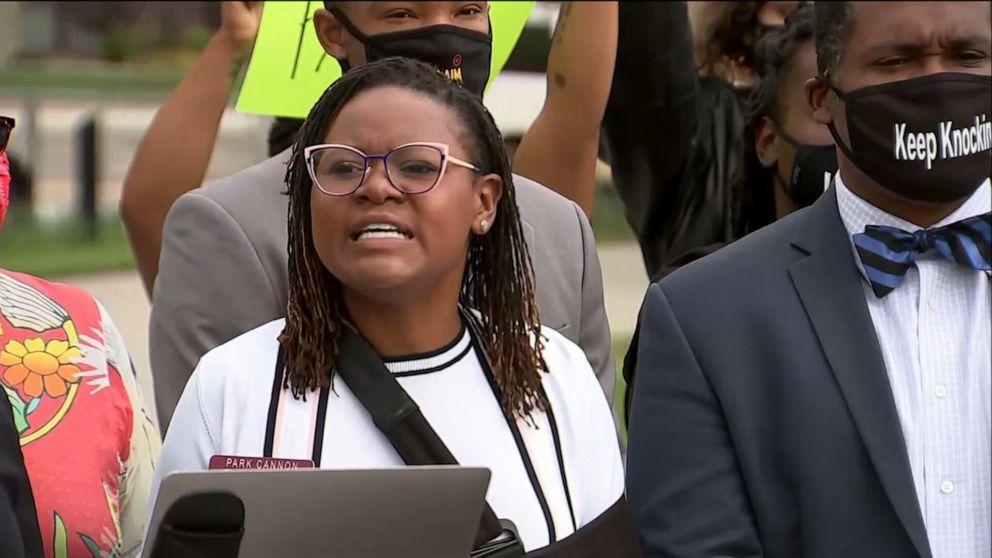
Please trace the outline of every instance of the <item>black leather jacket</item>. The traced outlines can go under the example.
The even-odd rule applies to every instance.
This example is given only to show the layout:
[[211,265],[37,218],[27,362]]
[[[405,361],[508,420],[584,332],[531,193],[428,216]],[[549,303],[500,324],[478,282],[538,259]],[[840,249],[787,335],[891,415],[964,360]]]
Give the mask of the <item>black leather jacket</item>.
[[610,158],[615,186],[625,207],[627,220],[637,235],[649,276],[654,280],[674,264],[711,251],[714,244],[725,244],[771,221],[770,214],[753,211],[747,199],[749,134],[745,113],[745,91],[737,90],[721,78],[698,76],[694,60],[692,35],[685,2],[620,2],[619,45],[611,94],[602,128],[606,154]]

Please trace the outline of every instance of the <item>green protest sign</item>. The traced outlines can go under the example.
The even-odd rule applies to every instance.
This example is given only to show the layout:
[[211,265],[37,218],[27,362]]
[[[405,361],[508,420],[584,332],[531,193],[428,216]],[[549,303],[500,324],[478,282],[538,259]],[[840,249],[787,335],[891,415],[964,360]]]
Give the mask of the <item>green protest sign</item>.
[[[326,88],[341,75],[341,68],[335,59],[326,54],[316,36],[312,21],[313,14],[323,7],[323,2],[317,1],[265,2],[259,29],[247,71],[236,104],[238,112],[277,116],[304,118]],[[492,1],[490,5],[490,17],[493,33],[493,53],[490,83],[503,67],[510,55],[536,2],[532,1]]]

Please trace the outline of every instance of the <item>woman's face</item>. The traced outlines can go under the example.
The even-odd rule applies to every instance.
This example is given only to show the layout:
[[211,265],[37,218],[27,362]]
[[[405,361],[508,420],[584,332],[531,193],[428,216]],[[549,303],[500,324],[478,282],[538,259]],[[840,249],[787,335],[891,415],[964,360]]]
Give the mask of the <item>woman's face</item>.
[[[374,160],[363,183],[353,194],[342,197],[329,196],[315,186],[311,187],[312,234],[316,251],[322,263],[343,285],[346,296],[355,294],[376,302],[395,304],[434,299],[435,295],[458,297],[471,234],[484,234],[483,220],[491,228],[503,184],[498,175],[486,175],[449,163],[435,187],[422,194],[405,194],[389,183],[382,160]],[[447,143],[451,156],[475,165],[479,165],[474,142],[468,136],[457,111],[421,93],[393,85],[366,90],[352,98],[340,111],[324,139],[324,143],[349,145],[370,156],[383,155],[398,146],[416,142]],[[392,226],[399,232],[386,234],[370,232],[384,229]]]

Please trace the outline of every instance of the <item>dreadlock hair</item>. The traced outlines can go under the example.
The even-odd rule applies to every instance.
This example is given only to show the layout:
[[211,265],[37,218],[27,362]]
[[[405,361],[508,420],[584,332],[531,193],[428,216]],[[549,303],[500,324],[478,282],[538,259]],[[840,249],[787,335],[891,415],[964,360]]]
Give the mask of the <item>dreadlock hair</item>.
[[851,2],[843,1],[817,1],[814,5],[815,37],[818,71],[822,75],[826,75],[836,69],[841,60],[843,53],[843,46],[848,33],[851,14]]
[[708,73],[717,73],[729,67],[739,67],[750,68],[754,67],[754,48],[763,33],[763,28],[758,17],[762,7],[766,2],[756,1],[739,1],[729,10],[722,14],[716,22],[705,45],[705,50],[698,66],[701,71]]
[[801,46],[813,40],[814,34],[813,9],[811,4],[806,3],[789,14],[781,28],[769,31],[759,42],[756,48],[757,67],[759,79],[750,99],[750,121],[754,123],[763,116],[768,116],[777,122],[781,122],[782,110],[780,101],[782,80],[792,68],[796,55]]
[[295,143],[286,176],[289,199],[288,233],[289,291],[286,325],[279,339],[285,351],[285,385],[298,398],[317,388],[332,385],[343,327],[356,328],[347,315],[340,281],[323,266],[316,252],[312,238],[310,197],[312,185],[303,152],[305,147],[323,142],[328,130],[344,106],[361,93],[378,87],[394,86],[417,92],[453,109],[473,143],[474,161],[484,174],[494,173],[501,177],[505,188],[497,206],[497,218],[486,235],[471,236],[459,302],[482,313],[480,345],[491,361],[503,410],[518,417],[526,417],[533,409],[545,410],[548,402],[540,385],[542,372],[546,371],[532,268],[517,208],[512,175],[501,135],[491,115],[476,95],[439,74],[436,68],[418,61],[394,57],[363,65],[348,72],[328,88],[310,112]]
[[792,68],[796,54],[802,45],[813,39],[812,5],[805,2],[787,16],[783,27],[769,31],[758,43],[755,49],[755,56],[758,79],[749,99],[747,110],[747,131],[745,135],[744,160],[746,182],[743,186],[743,213],[753,219],[752,227],[758,227],[775,221],[774,203],[774,192],[770,185],[775,172],[775,168],[765,168],[757,158],[755,143],[757,128],[762,118],[768,116],[774,123],[781,123],[782,80]]

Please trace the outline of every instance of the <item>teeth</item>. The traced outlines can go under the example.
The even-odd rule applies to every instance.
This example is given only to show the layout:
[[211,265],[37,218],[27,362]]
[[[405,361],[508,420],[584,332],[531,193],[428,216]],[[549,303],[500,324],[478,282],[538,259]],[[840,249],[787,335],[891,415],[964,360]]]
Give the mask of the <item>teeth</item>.
[[389,238],[398,239],[407,239],[407,236],[395,230],[391,231],[367,231],[363,232],[358,236],[358,240],[375,239],[385,239]]
[[392,232],[398,231],[398,227],[388,224],[382,224],[374,223],[366,226],[363,230],[363,232],[367,231],[371,231]]

